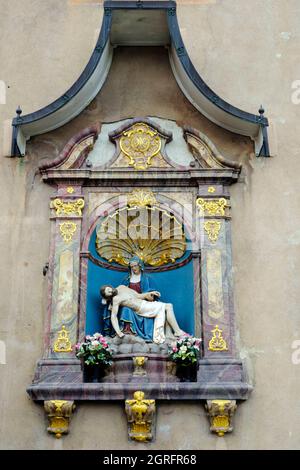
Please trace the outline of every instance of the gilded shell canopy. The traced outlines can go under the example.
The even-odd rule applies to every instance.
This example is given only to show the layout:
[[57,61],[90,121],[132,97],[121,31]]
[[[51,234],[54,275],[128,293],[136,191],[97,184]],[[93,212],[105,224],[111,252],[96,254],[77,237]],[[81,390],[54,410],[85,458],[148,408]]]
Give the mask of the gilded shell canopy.
[[130,258],[134,255],[139,256],[145,264],[154,267],[158,267],[167,264],[173,263],[184,255],[186,250],[186,240],[182,224],[176,218],[172,213],[156,206],[145,206],[129,205],[126,207],[119,209],[109,216],[102,222],[97,231],[96,246],[97,253],[103,258],[110,262],[114,262],[123,266],[128,266]]

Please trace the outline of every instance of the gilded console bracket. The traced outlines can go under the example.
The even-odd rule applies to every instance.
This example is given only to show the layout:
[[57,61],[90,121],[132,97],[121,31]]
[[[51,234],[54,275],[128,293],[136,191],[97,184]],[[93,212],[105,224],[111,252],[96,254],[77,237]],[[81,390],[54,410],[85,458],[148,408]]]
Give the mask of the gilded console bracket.
[[218,434],[218,436],[222,436],[228,432],[232,432],[233,428],[232,424],[232,420],[234,413],[237,408],[236,401],[234,400],[207,400],[206,407],[209,416],[210,424],[210,431]]
[[55,438],[61,438],[63,434],[67,434],[69,431],[69,423],[73,412],[75,408],[74,401],[60,400],[50,400],[44,402],[44,408],[49,420],[49,425],[47,428],[48,432],[55,434]]
[[134,440],[140,442],[145,442],[152,441],[154,437],[154,433],[155,425],[154,425],[156,409],[155,404],[155,400],[150,400],[144,399],[144,392],[140,391],[136,391],[133,396],[134,400],[125,400],[125,411],[127,416],[128,424],[128,431],[129,439]]

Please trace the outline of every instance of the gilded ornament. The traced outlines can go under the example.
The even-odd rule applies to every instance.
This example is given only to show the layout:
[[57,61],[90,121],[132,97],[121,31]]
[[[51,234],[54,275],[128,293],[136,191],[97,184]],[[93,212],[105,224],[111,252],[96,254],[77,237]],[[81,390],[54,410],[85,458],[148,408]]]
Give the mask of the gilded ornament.
[[[158,207],[151,207],[143,205],[139,207],[135,205],[131,207],[125,207],[118,210],[104,220],[97,231],[96,244],[96,249],[99,255],[110,262],[115,262],[124,266],[128,266],[129,260],[134,254],[143,260],[146,265],[155,266],[161,266],[165,264],[172,263],[177,259],[183,256],[186,250],[186,240],[182,224],[170,213]],[[149,198],[143,198],[143,204],[149,203]]]
[[204,228],[210,241],[215,242],[217,241],[219,234],[221,226],[221,222],[216,220],[207,220],[204,224]]
[[67,189],[67,193],[71,194],[74,193],[74,188],[71,186],[70,185]]
[[224,436],[224,434],[228,432],[232,432],[233,428],[232,423],[232,419],[237,407],[235,400],[207,400],[206,408],[209,416],[210,422],[210,430],[218,434],[219,437]]
[[211,351],[227,351],[228,349],[227,344],[222,335],[223,330],[219,329],[218,325],[217,324],[213,330],[211,330],[213,334],[213,335],[210,341],[209,340],[209,345],[208,349]]
[[225,208],[227,204],[227,202],[225,198],[214,199],[210,199],[206,200],[202,198],[198,198],[196,202],[197,207],[198,206],[199,210],[203,215],[216,216],[224,216],[225,214]]
[[154,419],[156,410],[155,405],[155,400],[148,400],[144,398],[145,396],[144,392],[140,391],[136,391],[134,394],[134,400],[125,400],[125,411],[127,416],[129,428],[128,429],[129,438],[136,441],[141,442],[145,442],[153,440],[154,428]]
[[49,420],[48,432],[55,434],[55,438],[61,438],[63,434],[67,434],[69,431],[69,425],[70,419],[75,408],[74,401],[60,400],[50,400],[44,402],[44,408]]
[[120,140],[120,147],[122,151],[128,158],[128,165],[131,166],[137,170],[144,170],[152,166],[151,159],[161,151],[161,138],[158,133],[158,132],[151,128],[146,123],[137,123],[132,126],[130,130],[124,131]]
[[[228,416],[214,416],[213,419],[212,423],[213,427],[218,428],[223,428],[228,429],[229,425],[229,420]],[[224,435],[224,431],[219,431],[218,434],[220,436]]]
[[76,232],[77,228],[77,227],[76,223],[72,222],[65,222],[60,224],[60,232],[62,237],[66,243],[70,243],[72,241],[74,233]]
[[64,215],[75,215],[82,216],[82,210],[84,207],[84,201],[82,198],[72,201],[64,201],[58,198],[55,198],[52,203],[52,207],[56,210],[56,214],[57,216]]
[[54,344],[53,351],[59,353],[71,352],[72,350],[72,346],[69,337],[69,333],[65,326],[63,325],[61,330],[58,332],[58,336]]
[[136,356],[138,357],[133,357],[133,361],[134,367],[133,376],[143,376],[147,375],[147,373],[145,369],[146,363],[147,365],[148,358],[143,356]]
[[141,189],[137,189],[135,190],[131,192],[133,193],[128,194],[127,199],[127,205],[130,207],[136,206],[137,207],[144,207],[156,205],[158,204],[155,196],[153,192],[148,190]]
[[214,186],[210,186],[209,188],[208,186],[208,193],[214,193],[216,190]]

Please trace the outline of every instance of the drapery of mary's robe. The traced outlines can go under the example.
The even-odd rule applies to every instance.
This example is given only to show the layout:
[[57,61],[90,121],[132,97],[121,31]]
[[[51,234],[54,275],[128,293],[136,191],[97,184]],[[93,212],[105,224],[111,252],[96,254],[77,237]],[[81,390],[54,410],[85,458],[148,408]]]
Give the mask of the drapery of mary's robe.
[[[154,318],[147,318],[139,315],[131,309],[127,307],[120,307],[118,314],[118,318],[120,329],[126,332],[129,328],[132,334],[139,336],[146,341],[153,341],[154,322]],[[141,281],[137,283],[130,283],[130,274],[120,283],[133,289],[139,293],[146,293],[157,289],[151,277],[142,273],[141,276]],[[106,306],[104,313],[104,334],[107,336],[115,336],[115,332],[111,324],[110,312]]]

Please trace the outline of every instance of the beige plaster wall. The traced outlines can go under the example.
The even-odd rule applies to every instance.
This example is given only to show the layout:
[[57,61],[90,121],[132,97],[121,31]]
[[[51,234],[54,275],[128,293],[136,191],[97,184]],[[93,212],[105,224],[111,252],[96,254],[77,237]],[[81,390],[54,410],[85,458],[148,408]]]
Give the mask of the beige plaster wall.
[[[42,407],[31,402],[24,391],[32,378],[36,360],[41,357],[47,281],[41,273],[49,252],[49,224],[48,199],[52,189],[42,183],[36,169],[42,158],[54,157],[75,132],[95,121],[111,121],[137,115],[156,115],[194,126],[209,136],[225,156],[244,162],[243,179],[232,188],[235,306],[242,353],[249,363],[255,388],[251,398],[237,409],[234,433],[221,439],[210,434],[204,411],[198,403],[159,404],[156,442],[146,447],[156,449],[226,449],[300,448],[300,366],[292,363],[292,342],[300,338],[300,320],[299,316],[300,226],[298,184],[300,169],[298,126],[300,106],[292,103],[292,82],[300,78],[298,59],[300,45],[299,0],[223,0],[185,1],[177,5],[181,31],[192,60],[208,84],[226,100],[250,112],[256,112],[261,102],[265,107],[267,116],[272,120],[276,156],[268,160],[255,158],[250,140],[222,130],[203,118],[180,93],[169,69],[166,52],[162,49],[116,50],[109,77],[101,93],[79,117],[57,131],[36,137],[29,143],[27,156],[23,159],[0,158],[0,176],[2,219],[0,226],[1,281],[0,286],[0,340],[6,343],[6,365],[0,364],[0,448],[69,449],[83,448],[98,449],[145,448],[142,444],[128,443],[122,404],[88,404],[78,407],[71,425],[71,434],[59,441],[48,435]],[[76,79],[89,59],[101,25],[102,9],[99,2],[84,0],[0,0],[0,78],[6,85],[6,100],[0,103],[0,142],[3,143],[3,123],[14,116],[16,107],[20,104],[25,114],[42,107],[61,95]]]

